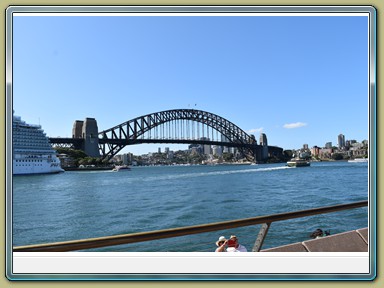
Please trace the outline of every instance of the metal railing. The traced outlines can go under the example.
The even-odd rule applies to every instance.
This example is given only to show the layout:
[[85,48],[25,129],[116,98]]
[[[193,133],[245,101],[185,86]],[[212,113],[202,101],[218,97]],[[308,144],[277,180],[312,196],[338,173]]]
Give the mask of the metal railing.
[[90,249],[118,245],[135,243],[189,235],[209,232],[255,225],[262,224],[260,231],[252,251],[260,251],[262,245],[271,223],[279,221],[287,220],[304,217],[364,207],[368,205],[368,201],[362,201],[350,203],[316,208],[291,212],[235,220],[220,222],[191,226],[144,232],[101,237],[50,243],[13,247],[13,252],[64,252]]

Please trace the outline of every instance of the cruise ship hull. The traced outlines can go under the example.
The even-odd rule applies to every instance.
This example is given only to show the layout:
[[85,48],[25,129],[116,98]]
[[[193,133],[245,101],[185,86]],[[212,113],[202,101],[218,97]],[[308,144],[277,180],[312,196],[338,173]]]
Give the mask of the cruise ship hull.
[[60,161],[55,155],[53,158],[32,156],[23,157],[17,154],[13,160],[13,175],[17,175],[40,174],[48,174],[64,172],[65,171],[61,168]]

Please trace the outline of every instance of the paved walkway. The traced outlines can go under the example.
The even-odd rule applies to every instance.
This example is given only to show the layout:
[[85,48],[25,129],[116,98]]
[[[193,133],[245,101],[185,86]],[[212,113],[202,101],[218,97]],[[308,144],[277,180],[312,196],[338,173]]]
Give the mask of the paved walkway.
[[368,228],[364,228],[356,230],[333,235],[323,237],[306,241],[273,248],[262,250],[259,252],[368,252]]

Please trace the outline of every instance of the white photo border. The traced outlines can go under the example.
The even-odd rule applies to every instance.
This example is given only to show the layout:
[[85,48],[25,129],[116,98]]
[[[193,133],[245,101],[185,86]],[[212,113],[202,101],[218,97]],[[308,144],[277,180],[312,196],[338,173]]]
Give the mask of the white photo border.
[[[376,236],[376,221],[377,206],[376,183],[376,139],[376,63],[377,59],[376,42],[376,9],[372,6],[10,6],[6,12],[6,207],[6,275],[9,280],[165,280],[308,280],[373,280],[376,276]],[[12,110],[13,106],[12,67],[13,56],[12,49],[13,17],[18,16],[49,15],[66,16],[64,15],[79,16],[87,15],[98,16],[106,13],[114,15],[127,14],[139,16],[158,15],[170,16],[174,15],[193,16],[198,14],[208,16],[224,14],[233,15],[265,14],[269,16],[278,15],[309,15],[313,16],[324,15],[362,15],[368,17],[369,25],[369,117],[369,145],[370,149],[369,176],[369,253],[305,253],[306,255],[295,253],[265,253],[231,256],[216,255],[212,253],[126,253],[62,252],[58,253],[12,252],[12,175],[11,171],[12,161]],[[234,272],[213,269],[209,270],[201,269],[200,264],[205,262],[212,267],[235,262],[238,266],[247,261],[253,261],[255,268],[240,269]],[[283,263],[296,263],[298,270],[284,270],[278,265],[264,264],[272,259],[277,260]],[[128,263],[134,259],[139,264],[132,274],[126,269],[118,269],[118,263]],[[305,268],[308,262],[322,260],[318,271]],[[105,264],[104,269],[97,268],[93,270],[85,269],[87,262],[90,268],[92,263]],[[338,269],[332,270],[328,262],[331,258],[336,261]],[[191,267],[183,268],[177,265],[181,262],[190,263]],[[361,270],[354,269],[347,263],[357,265]],[[269,270],[262,269],[263,265],[275,269]]]

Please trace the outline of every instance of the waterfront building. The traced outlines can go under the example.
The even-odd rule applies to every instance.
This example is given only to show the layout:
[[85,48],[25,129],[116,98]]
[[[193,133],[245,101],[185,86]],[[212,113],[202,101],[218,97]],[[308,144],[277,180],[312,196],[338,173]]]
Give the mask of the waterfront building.
[[[237,150],[233,147],[226,146],[222,146],[222,149],[223,153],[231,153],[235,155],[236,151]],[[221,142],[230,142],[230,140],[226,137],[223,135],[221,135]]]
[[348,150],[351,146],[351,141],[350,140],[346,140],[345,142],[345,146]]
[[299,158],[302,159],[307,159],[311,157],[311,152],[308,150],[303,150],[299,152]]
[[220,156],[218,157],[222,156],[222,147],[217,145],[213,145],[212,148],[212,154],[215,156]]
[[133,160],[133,154],[131,153],[125,153],[127,154],[123,154],[122,157],[121,161],[123,165],[131,165],[131,164]]
[[189,150],[192,155],[201,154],[200,149],[199,151],[199,147],[195,146],[191,147],[190,146]]
[[325,148],[327,149],[331,149],[332,147],[332,142],[328,142],[325,144]]
[[174,158],[174,152],[172,151],[168,151],[167,155],[167,159],[171,159],[170,160]]
[[[203,145],[202,144],[203,150],[203,154],[209,155],[212,154],[211,151],[211,145],[207,144]],[[209,141],[210,139],[206,137],[201,137],[200,140],[205,141]]]
[[202,154],[202,146],[198,144],[192,144],[188,146],[189,150],[191,154]]
[[68,155],[63,153],[64,154],[59,154],[56,156],[60,159],[61,165],[62,168],[75,167],[76,167],[76,160]]
[[320,153],[320,148],[316,146],[315,146],[311,148],[311,155],[315,157],[318,157]]
[[350,149],[349,151],[350,151],[351,156],[356,157],[366,157],[368,154],[368,146],[363,144],[364,143],[354,143]]
[[319,152],[320,158],[326,159],[324,158],[326,158],[330,159],[333,152],[333,149],[331,148],[322,148],[324,149],[320,149]]

